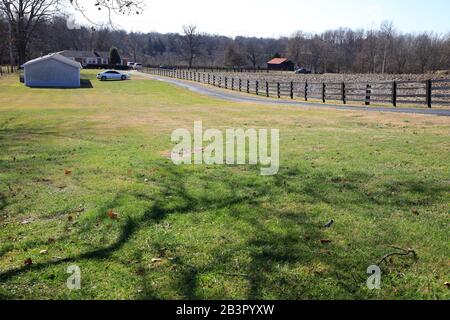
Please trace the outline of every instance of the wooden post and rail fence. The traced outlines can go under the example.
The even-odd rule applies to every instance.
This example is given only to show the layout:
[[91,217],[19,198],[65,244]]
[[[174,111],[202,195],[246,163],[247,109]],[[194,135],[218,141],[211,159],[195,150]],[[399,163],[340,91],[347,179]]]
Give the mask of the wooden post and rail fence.
[[197,82],[235,91],[255,94],[279,99],[283,98],[294,99],[299,98],[305,101],[315,100],[324,103],[329,102],[346,104],[350,102],[360,102],[367,106],[376,104],[397,106],[401,104],[423,106],[430,108],[434,106],[450,106],[450,79],[418,81],[390,81],[369,83],[365,82],[321,82],[269,81],[265,79],[244,79],[240,77],[231,77],[220,74],[207,72],[175,69],[169,70],[154,68],[145,68],[144,72],[155,75]]

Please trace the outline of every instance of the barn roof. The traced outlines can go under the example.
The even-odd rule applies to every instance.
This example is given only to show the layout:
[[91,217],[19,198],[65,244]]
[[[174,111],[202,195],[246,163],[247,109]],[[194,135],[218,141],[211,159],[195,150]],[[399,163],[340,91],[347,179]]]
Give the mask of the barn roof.
[[288,59],[286,58],[275,58],[271,60],[267,63],[270,64],[277,64],[275,65],[281,64],[288,61]]
[[60,62],[71,66],[79,69],[83,69],[80,63],[66,57],[65,57],[58,53],[53,53],[48,55],[31,60],[25,63],[23,66],[24,67],[34,64],[42,62],[48,60],[56,60]]

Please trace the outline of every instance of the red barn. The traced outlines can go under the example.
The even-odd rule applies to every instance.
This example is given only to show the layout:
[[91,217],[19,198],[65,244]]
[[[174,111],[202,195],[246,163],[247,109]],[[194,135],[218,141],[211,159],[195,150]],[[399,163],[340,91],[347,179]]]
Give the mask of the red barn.
[[289,60],[286,58],[275,58],[267,62],[267,66],[268,70],[285,71],[294,71],[294,63]]

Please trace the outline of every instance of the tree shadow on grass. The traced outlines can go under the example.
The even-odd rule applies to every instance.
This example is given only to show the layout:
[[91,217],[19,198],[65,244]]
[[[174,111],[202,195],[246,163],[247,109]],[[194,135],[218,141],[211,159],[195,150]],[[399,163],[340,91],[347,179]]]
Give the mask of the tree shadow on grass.
[[[154,164],[167,174],[159,182],[160,193],[156,195],[148,195],[144,193],[127,190],[120,191],[115,199],[99,209],[99,214],[104,214],[107,209],[114,208],[125,195],[150,204],[138,217],[127,217],[121,223],[121,229],[115,241],[110,245],[56,261],[46,262],[5,271],[0,274],[0,281],[3,282],[29,271],[39,271],[51,266],[83,260],[105,260],[124,247],[139,230],[151,224],[159,224],[172,214],[186,214],[208,210],[218,210],[236,205],[246,205],[263,214],[250,216],[236,214],[233,218],[252,226],[253,233],[244,235],[245,239],[240,245],[231,244],[227,246],[231,249],[224,253],[225,246],[219,246],[209,252],[210,259],[208,264],[200,267],[191,265],[182,256],[171,262],[176,271],[175,289],[181,297],[188,299],[204,298],[199,292],[199,276],[208,273],[232,272],[230,262],[235,251],[249,251],[250,262],[242,270],[248,289],[245,298],[262,299],[268,296],[289,299],[300,299],[306,297],[314,297],[314,293],[308,293],[311,283],[298,278],[290,278],[279,272],[285,268],[291,270],[299,267],[310,268],[313,263],[322,263],[328,267],[327,276],[335,278],[340,293],[348,298],[357,291],[360,284],[353,279],[350,271],[354,266],[349,258],[320,252],[321,250],[332,251],[334,247],[325,247],[319,243],[325,236],[324,229],[305,212],[298,212],[280,208],[278,213],[265,208],[263,202],[270,201],[273,191],[265,184],[255,184],[253,193],[238,195],[237,190],[247,190],[249,186],[232,174],[221,182],[231,191],[229,195],[219,199],[210,199],[200,196],[193,196],[186,187],[189,171],[166,162],[161,162]],[[326,177],[322,174],[311,175],[300,183],[298,181],[303,178],[301,172],[293,173],[280,172],[268,186],[291,195],[302,193],[310,205],[324,203],[346,209],[349,205],[358,207],[394,205],[406,208],[413,203],[405,194],[412,193],[430,204],[438,201],[448,189],[432,181],[410,180],[402,181],[400,190],[395,182],[382,185],[378,192],[388,198],[368,196],[361,186],[373,178],[370,174],[351,172],[338,178]],[[137,296],[141,299],[158,299],[162,297],[144,277],[142,278],[144,291]],[[278,214],[278,229],[271,226],[271,214]],[[401,192],[397,201],[390,202],[393,188]],[[176,197],[178,200],[175,205],[166,201],[167,197]],[[157,241],[150,244],[156,249],[161,246]],[[346,199],[347,194],[352,194],[351,200]]]
[[[98,209],[99,215],[103,215],[108,209],[113,208],[120,202],[119,200],[126,196],[131,196],[137,199],[144,199],[152,203],[143,213],[139,218],[127,217],[122,224],[120,232],[116,240],[111,245],[84,253],[76,256],[60,259],[56,261],[47,262],[25,266],[0,273],[0,281],[6,281],[25,272],[41,270],[51,266],[83,260],[101,260],[108,259],[114,253],[122,248],[136,233],[142,227],[148,225],[148,223],[157,224],[164,220],[168,215],[176,213],[187,213],[196,211],[205,208],[205,204],[188,194],[185,184],[186,173],[179,168],[162,161],[159,165],[160,168],[164,167],[166,171],[170,174],[166,179],[162,187],[162,192],[160,196],[153,197],[149,197],[143,194],[127,191],[120,192],[114,199]],[[240,202],[232,196],[227,200],[220,203],[209,202],[206,206],[214,206],[214,208],[226,207]],[[165,197],[170,194],[179,196],[182,200],[177,206],[167,207],[165,204]],[[85,227],[81,232],[90,232]]]
[[0,210],[3,210],[7,205],[6,196],[2,193],[0,191]]
[[[244,279],[248,284],[247,299],[263,299],[269,297],[285,299],[298,299],[324,297],[340,297],[350,298],[364,295],[361,291],[366,281],[365,269],[379,257],[378,248],[371,248],[372,252],[362,256],[356,249],[353,255],[347,253],[349,249],[346,244],[333,243],[329,245],[320,241],[328,238],[322,223],[313,220],[309,212],[293,211],[282,209],[277,213],[279,228],[274,228],[266,222],[270,217],[270,210],[263,216],[256,215],[257,210],[265,210],[253,197],[229,202],[233,203],[250,204],[255,208],[255,216],[237,216],[236,218],[252,226],[252,233],[246,236],[246,242],[237,246],[231,245],[233,252],[249,251],[251,260],[243,270],[235,271],[229,263],[233,258],[233,254],[221,247],[209,252],[211,262],[206,266],[196,268],[187,264],[180,258],[173,262],[180,271],[176,287],[183,298],[190,299],[206,298],[199,293],[199,277],[204,274],[208,274],[236,276]],[[420,178],[403,180],[401,184],[402,188],[398,189],[395,180],[377,184],[378,194],[370,195],[361,187],[373,179],[373,175],[355,171],[339,177],[324,177],[321,173],[305,179],[301,189],[309,204],[327,204],[339,209],[357,208],[364,211],[370,208],[381,208],[389,213],[392,206],[406,211],[418,202],[410,198],[412,193],[420,203],[428,205],[438,203],[448,191],[448,187],[434,181],[426,181]],[[274,183],[289,193],[295,194],[300,191],[295,188],[290,190],[288,186],[299,179],[300,175],[285,175],[280,171],[280,175],[274,178]],[[311,273],[307,279],[291,278],[280,273],[283,269],[295,270],[301,268]],[[323,283],[315,278],[327,281],[331,278],[334,286],[332,292],[311,291],[313,285],[320,287]],[[154,298],[154,291],[149,290],[150,294],[142,293],[141,299]],[[231,189],[238,190],[241,186],[237,184],[230,184]],[[264,196],[268,193],[263,191],[256,193]],[[393,187],[399,194],[392,195]]]

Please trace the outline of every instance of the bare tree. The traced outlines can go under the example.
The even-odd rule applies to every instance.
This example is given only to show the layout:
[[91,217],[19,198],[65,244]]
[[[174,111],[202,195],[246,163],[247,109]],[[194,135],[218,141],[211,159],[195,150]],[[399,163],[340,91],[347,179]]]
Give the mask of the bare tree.
[[427,33],[421,33],[415,40],[415,56],[419,69],[421,73],[424,73],[430,60],[433,51],[431,35]]
[[142,13],[143,7],[143,0],[95,0],[95,3],[93,4],[91,0],[59,0],[59,2],[69,1],[72,6],[78,11],[83,14],[85,18],[89,20],[91,23],[96,24],[92,21],[91,17],[86,14],[87,7],[94,5],[100,12],[101,10],[106,11],[108,18],[110,26],[114,28],[114,24],[112,16],[114,14],[119,14],[130,15],[134,14],[138,15]]
[[250,62],[251,66],[255,69],[261,65],[263,57],[263,49],[261,43],[262,43],[261,39],[255,38],[236,37],[235,42],[237,42],[240,50],[242,50],[244,57]]
[[[260,66],[277,52],[282,56],[318,72],[358,73],[377,72],[417,73],[450,69],[450,36],[436,35],[431,33],[405,34],[394,30],[391,23],[386,23],[378,28],[373,28],[368,31],[361,29],[356,30],[344,29],[331,30],[315,34],[310,34],[299,32],[288,38],[259,38],[239,37],[233,38],[217,35],[199,34],[195,26],[185,27],[184,33],[159,34],[154,32],[145,34],[128,32],[113,28],[109,25],[101,26],[83,26],[61,14],[53,7],[49,7],[30,35],[27,29],[23,32],[30,38],[26,44],[25,57],[32,57],[62,50],[84,50],[89,51],[94,49],[105,51],[114,46],[125,56],[153,65],[191,65],[218,67],[226,65],[235,66]],[[0,60],[4,62],[17,60],[19,37],[17,30],[17,12],[11,8],[13,14],[14,58],[9,60],[9,36],[10,18],[4,10],[0,11]],[[21,4],[48,4],[50,0],[9,0],[8,3]],[[72,6],[69,0],[53,0],[62,9]],[[21,21],[31,24],[28,12]],[[85,0],[87,5],[95,6],[95,1]],[[0,7],[5,8],[6,0],[0,0]],[[36,11],[34,21],[37,22]]]
[[[72,6],[82,13],[86,11],[86,6],[82,0],[0,0],[0,13],[6,16],[10,26],[13,40],[17,53],[19,64],[25,63],[27,55],[27,48],[31,38],[38,25],[55,16],[63,7]],[[96,0],[94,4],[91,1],[89,5],[94,6],[101,10],[103,9],[108,11],[111,23],[111,12],[126,14],[140,13],[139,9],[142,1],[138,0]]]
[[138,62],[139,58],[138,57],[142,55],[144,53],[145,49],[145,39],[141,34],[137,33],[130,33],[125,38],[125,43],[127,44],[128,50],[132,57],[134,62]]
[[305,52],[305,48],[306,42],[305,36],[302,31],[298,31],[293,34],[293,36],[288,40],[287,47],[287,53],[290,59],[295,63],[300,66],[303,62],[304,63],[301,59],[302,54]]
[[394,68],[393,72],[399,73],[399,74],[408,72],[406,67],[408,63],[411,59],[411,53],[412,49],[410,36],[401,35],[397,37],[395,46],[393,47],[393,51],[392,53],[394,62],[396,67]]
[[25,63],[27,47],[31,37],[34,31],[39,24],[49,18],[55,11],[58,4],[58,0],[30,0],[26,1],[22,0],[1,0],[0,5],[0,11],[5,14],[11,27],[11,31],[15,47],[17,52],[19,64]]
[[394,26],[392,21],[384,21],[381,25],[381,34],[383,45],[383,55],[382,62],[381,73],[384,74],[386,70],[386,66],[389,52],[392,48],[393,40]]
[[198,33],[196,25],[187,25],[183,27],[183,38],[182,36],[183,47],[182,54],[188,63],[189,68],[192,68],[194,60],[199,53],[200,53],[201,35]]

